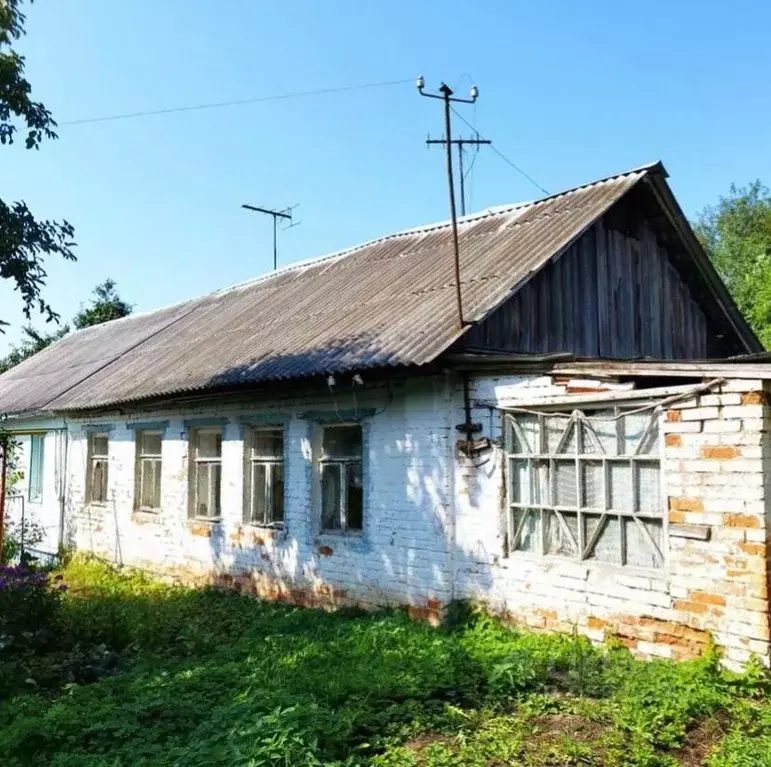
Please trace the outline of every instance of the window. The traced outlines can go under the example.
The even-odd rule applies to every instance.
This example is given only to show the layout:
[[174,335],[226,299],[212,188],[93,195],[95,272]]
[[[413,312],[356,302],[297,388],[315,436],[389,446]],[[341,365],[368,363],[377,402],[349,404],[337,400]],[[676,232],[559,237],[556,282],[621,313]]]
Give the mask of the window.
[[362,441],[362,432],[361,425],[329,425],[323,428],[322,448],[320,463],[321,495],[321,527],[323,531],[360,531],[363,527]]
[[94,503],[106,503],[108,498],[108,468],[109,464],[108,453],[109,439],[107,433],[89,433],[88,438],[88,466],[87,489],[87,501]]
[[257,525],[282,524],[284,516],[284,435],[282,429],[255,429],[248,430],[246,439],[245,494],[245,507],[244,522]]
[[28,501],[32,503],[38,503],[42,501],[43,485],[44,455],[44,443],[45,435],[41,434],[31,435],[30,446],[29,481],[28,490]]
[[158,511],[161,505],[162,438],[163,440],[163,431],[142,430],[137,432],[136,439],[135,497],[135,507],[142,510]]
[[578,559],[641,567],[661,567],[663,563],[663,512],[660,494],[660,453],[657,412],[627,412],[614,408],[587,412],[575,411],[570,415],[546,413],[534,414],[509,413],[505,415],[511,540],[513,549]]
[[190,517],[220,518],[220,504],[222,449],[222,434],[220,429],[197,429],[193,433],[191,456],[190,489]]

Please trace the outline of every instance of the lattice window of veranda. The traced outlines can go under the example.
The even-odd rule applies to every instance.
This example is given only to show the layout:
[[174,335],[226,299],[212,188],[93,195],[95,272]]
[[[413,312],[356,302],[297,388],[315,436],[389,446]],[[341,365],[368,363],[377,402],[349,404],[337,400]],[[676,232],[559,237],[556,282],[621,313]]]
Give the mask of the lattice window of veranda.
[[659,568],[664,565],[664,514],[661,489],[661,451],[659,421],[661,414],[655,410],[627,412],[618,407],[564,414],[544,412],[505,412],[504,417],[507,459],[507,482],[511,549],[520,551],[636,567]]

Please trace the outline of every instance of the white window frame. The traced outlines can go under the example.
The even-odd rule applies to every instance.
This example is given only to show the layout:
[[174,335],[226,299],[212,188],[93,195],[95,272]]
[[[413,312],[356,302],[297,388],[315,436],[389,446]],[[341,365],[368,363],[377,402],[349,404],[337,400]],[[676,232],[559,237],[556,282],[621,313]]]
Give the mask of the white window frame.
[[[321,534],[326,535],[346,534],[351,535],[362,535],[364,530],[366,521],[365,495],[364,490],[366,483],[364,471],[365,435],[362,423],[358,421],[322,423],[320,432],[318,470],[319,504],[319,526]],[[324,528],[323,499],[323,475],[324,467],[336,466],[339,472],[340,498],[340,527],[332,528]],[[324,454],[324,437],[327,430],[358,427],[361,437],[361,449],[358,455],[340,456],[332,457]],[[349,466],[354,466],[358,464],[362,483],[362,518],[361,527],[351,528],[348,523],[348,485],[346,477]]]
[[[45,467],[45,433],[30,434],[29,465],[29,474],[27,492],[27,499],[29,503],[38,504],[43,502]],[[36,458],[39,462],[36,467]],[[37,443],[38,449],[34,449]]]
[[[88,457],[87,470],[87,502],[96,505],[107,505],[109,498],[109,431],[92,431],[87,434],[87,453]],[[94,490],[95,465],[99,462],[103,462],[104,468],[103,497],[96,497]],[[107,452],[103,454],[95,452],[95,445],[96,439],[104,438],[107,442]]]
[[[506,484],[508,539],[511,550],[518,553],[595,563],[604,566],[660,570],[666,566],[667,519],[664,504],[662,461],[663,455],[660,428],[661,414],[653,408],[645,411],[633,405],[622,407],[612,402],[594,404],[584,410],[574,410],[569,415],[548,409],[504,412],[503,422],[506,457]],[[656,563],[648,566],[628,563],[626,522],[632,520],[645,540]],[[609,519],[618,519],[620,562],[615,563],[592,557]],[[640,466],[657,468],[658,505],[655,510],[641,508],[639,478]],[[611,471],[614,466],[629,467],[631,508],[614,508]],[[613,409],[615,415],[594,418],[615,423],[616,452],[606,453],[592,425],[592,411]],[[576,506],[558,504],[558,464],[568,465],[574,460]],[[642,413],[650,416],[647,425],[632,453],[624,452],[624,416]],[[586,486],[582,484],[583,468],[601,466],[602,484],[602,507],[585,505]],[[546,516],[553,517],[575,554],[548,552]],[[546,441],[545,421],[549,418],[566,417],[566,427],[555,447],[549,451]],[[524,415],[538,419],[537,444],[525,450],[514,450],[511,443],[528,446],[528,437],[516,417]],[[514,486],[519,473],[514,469],[526,463],[529,499],[517,500]],[[522,535],[528,528],[529,515],[534,515],[535,551],[522,547]],[[646,520],[661,523],[661,547],[645,525]],[[586,516],[600,518],[592,535],[586,537],[584,520]],[[564,515],[576,517],[576,534],[571,530]],[[576,448],[571,452],[561,452],[571,438]],[[584,447],[585,433],[591,444]]]
[[[280,528],[284,526],[286,506],[285,484],[281,500],[281,519],[276,519],[273,490],[278,470],[281,470],[285,483],[286,429],[282,426],[251,426],[246,428],[244,443],[244,524],[255,526]],[[281,435],[281,454],[269,456],[255,454],[256,437],[261,433],[277,433]],[[264,467],[266,480],[263,487],[266,515],[260,520],[255,513],[254,474],[256,466]]]
[[[189,518],[216,522],[221,520],[222,512],[221,498],[222,486],[222,444],[224,440],[224,430],[220,427],[200,427],[191,430],[189,444],[189,461],[191,469],[189,473],[189,503],[188,514]],[[216,507],[217,514],[212,515],[198,515],[198,474],[204,467],[209,474],[208,491],[209,495],[207,508]],[[220,436],[220,455],[216,457],[204,457],[198,455],[198,437],[203,434],[214,434]],[[216,483],[212,482],[212,474],[211,467],[216,465],[220,469],[219,495],[215,491]]]
[[[162,473],[162,447],[164,435],[164,429],[137,429],[135,437],[136,452],[135,471],[135,501],[134,505],[136,510],[157,513],[162,507],[162,494],[163,490]],[[147,506],[142,503],[142,493],[144,474],[148,469],[159,476],[159,492],[158,505]],[[157,454],[144,452],[144,438],[147,434],[160,437],[161,443],[161,452]],[[153,482],[153,489],[156,483]]]

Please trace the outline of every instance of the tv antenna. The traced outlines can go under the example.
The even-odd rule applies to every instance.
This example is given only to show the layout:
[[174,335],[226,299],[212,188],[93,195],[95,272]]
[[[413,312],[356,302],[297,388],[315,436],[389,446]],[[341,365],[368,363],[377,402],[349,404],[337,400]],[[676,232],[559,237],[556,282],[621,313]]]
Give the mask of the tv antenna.
[[280,210],[276,210],[259,207],[248,204],[241,204],[243,209],[268,215],[272,217],[273,227],[273,270],[277,271],[278,255],[278,223],[279,219],[289,221],[289,225],[282,228],[284,230],[297,226],[300,222],[293,222],[293,211],[299,204]]

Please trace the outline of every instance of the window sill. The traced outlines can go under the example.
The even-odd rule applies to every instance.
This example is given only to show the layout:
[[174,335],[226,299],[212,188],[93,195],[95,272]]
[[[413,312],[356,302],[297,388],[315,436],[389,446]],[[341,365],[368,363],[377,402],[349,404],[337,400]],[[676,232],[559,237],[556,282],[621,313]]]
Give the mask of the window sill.
[[132,521],[139,524],[150,523],[160,523],[160,510],[142,509],[133,510],[132,517]]
[[281,522],[269,523],[264,523],[249,521],[242,522],[242,527],[258,530],[266,530],[280,532],[285,530],[285,523]]
[[335,530],[323,530],[318,532],[317,537],[319,539],[330,539],[337,540],[344,539],[359,540],[364,538],[365,534],[363,530],[351,530],[347,531]]

